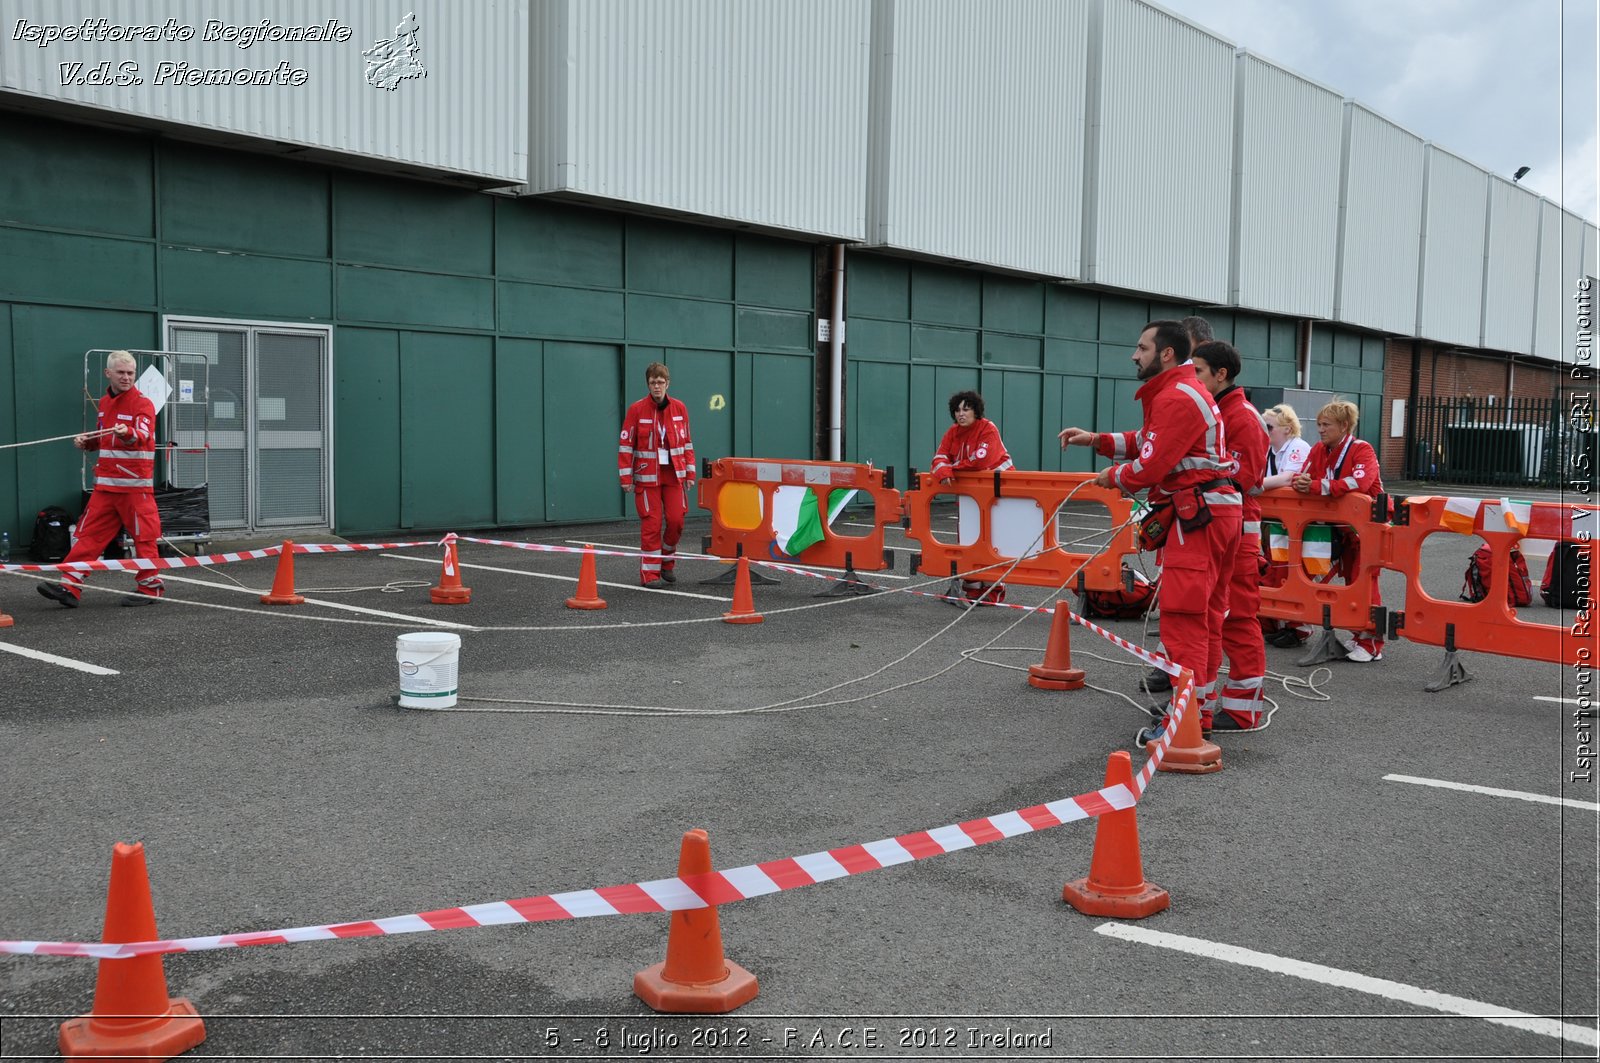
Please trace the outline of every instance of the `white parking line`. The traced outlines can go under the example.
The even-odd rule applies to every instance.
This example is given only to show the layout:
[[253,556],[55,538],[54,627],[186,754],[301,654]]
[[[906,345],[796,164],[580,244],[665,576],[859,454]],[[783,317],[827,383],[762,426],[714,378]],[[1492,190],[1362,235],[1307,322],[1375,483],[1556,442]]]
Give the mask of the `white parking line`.
[[1094,927],[1096,933],[1123,940],[1156,946],[1382,997],[1420,1007],[1467,1017],[1593,1047],[1600,1046],[1600,1032],[1593,1028],[1547,1018],[1393,981],[1215,942],[1118,923],[1107,923]]
[[[333,609],[412,622],[436,627],[469,630],[474,626],[406,614],[366,608],[338,602],[306,597],[306,603]],[[174,575],[169,572],[163,575],[163,579],[216,589],[248,594],[259,597],[266,592],[243,587]],[[438,560],[430,560],[430,564],[439,565]]]
[[1600,811],[1600,803],[1555,797],[1532,793],[1397,774],[1383,775],[1383,780],[1475,793],[1491,796],[1511,798],[1530,802],[1549,804]]
[[[567,545],[603,547],[607,549],[630,550],[636,549],[630,544],[610,544],[584,540],[564,540]],[[867,572],[870,577],[903,580],[911,579],[911,577],[875,570]],[[818,566],[800,566],[796,567],[811,567],[820,572],[836,572],[843,573],[843,569],[835,569]]]
[[[628,590],[655,595],[669,594],[722,602],[732,601],[729,597],[685,591],[650,588],[645,588],[637,584],[620,583],[597,580],[597,586]],[[494,572],[573,583],[577,582],[578,577],[543,573],[477,564],[460,563],[461,569]],[[435,565],[440,563],[436,560],[384,553],[381,557]]]
[[6,652],[95,675],[116,675],[120,673],[116,670],[6,643],[0,641],[0,651]]
[[1546,702],[1562,704],[1578,705],[1593,704],[1593,702],[1580,699],[1550,696],[1533,696],[1532,700]]

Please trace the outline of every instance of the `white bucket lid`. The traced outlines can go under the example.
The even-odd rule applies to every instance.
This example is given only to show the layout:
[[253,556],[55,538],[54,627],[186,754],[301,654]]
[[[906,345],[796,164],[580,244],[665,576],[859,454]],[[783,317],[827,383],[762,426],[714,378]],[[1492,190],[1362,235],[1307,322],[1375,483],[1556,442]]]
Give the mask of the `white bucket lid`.
[[430,631],[397,635],[397,650],[404,650],[414,652],[441,652],[459,648],[461,640],[458,634]]

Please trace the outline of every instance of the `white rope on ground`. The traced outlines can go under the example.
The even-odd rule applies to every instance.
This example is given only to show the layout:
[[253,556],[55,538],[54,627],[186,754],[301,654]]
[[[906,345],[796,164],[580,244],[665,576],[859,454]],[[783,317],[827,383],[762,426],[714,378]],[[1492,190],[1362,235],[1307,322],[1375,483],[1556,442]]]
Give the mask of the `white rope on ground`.
[[41,444],[75,439],[81,435],[88,438],[92,438],[113,433],[115,428],[83,432],[7,444],[0,444],[0,450],[12,449]]
[[[523,708],[463,709],[459,706],[432,711],[516,712],[538,713],[547,709],[567,714],[590,712],[597,714],[686,715],[717,716],[782,712],[853,704],[927,682],[951,671],[967,659],[965,654],[960,654],[948,665],[928,675],[856,697],[823,702],[814,699],[877,676],[910,658],[951,630],[973,611],[967,607],[958,616],[906,653],[870,672],[823,689],[768,705],[724,710],[686,710],[667,707],[564,702],[558,703],[537,699],[461,697],[457,700],[505,706],[527,706]],[[1001,638],[1042,607],[1022,607],[1017,618],[994,635],[980,650]],[[1040,531],[1020,556],[1012,561],[996,582],[1001,582],[1021,561],[1037,555],[1029,552],[1042,538],[1046,524],[1042,524]],[[943,582],[948,578],[943,576],[905,588],[883,588],[890,593],[913,593],[917,587]],[[1054,522],[1062,508],[1088,481],[1072,489],[1048,518]],[[1058,594],[1068,586],[1082,568],[1082,564],[1049,594]],[[841,604],[855,599],[835,599],[821,605]],[[1090,536],[1059,545],[1066,546],[1078,545]],[[999,566],[985,566],[977,572],[986,572]],[[1132,519],[1110,532],[1115,535]],[[777,613],[795,610],[772,610]]]

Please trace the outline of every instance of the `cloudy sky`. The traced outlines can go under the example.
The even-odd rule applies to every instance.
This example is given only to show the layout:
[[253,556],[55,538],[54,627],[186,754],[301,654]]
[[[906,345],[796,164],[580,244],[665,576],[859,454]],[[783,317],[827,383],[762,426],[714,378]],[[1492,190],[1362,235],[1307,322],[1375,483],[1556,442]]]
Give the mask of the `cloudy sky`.
[[1156,0],[1164,6],[1257,53],[1359,101],[1398,124],[1489,171],[1509,177],[1523,164],[1533,167],[1521,184],[1593,221],[1600,220],[1596,178],[1596,0]]

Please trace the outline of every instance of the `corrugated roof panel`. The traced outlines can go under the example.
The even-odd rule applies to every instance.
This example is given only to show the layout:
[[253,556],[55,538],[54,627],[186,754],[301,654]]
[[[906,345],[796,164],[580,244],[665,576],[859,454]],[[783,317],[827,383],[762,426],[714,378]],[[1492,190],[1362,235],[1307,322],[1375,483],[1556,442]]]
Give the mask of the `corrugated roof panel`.
[[1423,183],[1423,140],[1355,102],[1347,102],[1339,271],[1334,317],[1338,321],[1411,336],[1416,326]]
[[1489,175],[1478,167],[1430,144],[1426,150],[1426,199],[1417,334],[1426,339],[1468,346],[1480,344],[1487,231]]
[[1488,242],[1484,287],[1482,347],[1522,354],[1532,353],[1536,279],[1539,260],[1539,218],[1540,198],[1498,176],[1490,175]]
[[1572,363],[1577,337],[1577,306],[1578,282],[1584,274],[1584,251],[1585,223],[1581,218],[1544,199],[1540,205],[1540,243],[1533,353],[1542,358]]
[[1337,93],[1253,55],[1240,52],[1237,62],[1235,149],[1235,226],[1231,301],[1244,307],[1289,315],[1327,319],[1332,317],[1338,238],[1339,180],[1344,99]]
[[333,5],[305,0],[257,0],[248,5],[222,5],[201,0],[8,0],[0,43],[0,90],[257,140],[324,149],[512,183],[525,180],[527,165],[527,0],[490,0],[466,5],[439,0],[410,0],[399,6],[374,0],[345,0]]
[[1064,278],[1079,276],[1088,19],[1086,5],[1055,0],[878,0],[874,46],[874,127],[883,131],[869,195],[869,244]]
[[1234,44],[1142,0],[1099,0],[1091,19],[1091,107],[1086,189],[1084,276],[1092,282],[1205,303],[1222,304],[1228,299],[1233,119]]
[[541,33],[562,33],[562,39],[535,41],[536,83],[549,102],[535,102],[536,164],[528,192],[561,191],[846,240],[865,238],[867,87],[871,6],[856,0],[817,0],[804,4],[746,3],[739,0],[546,0],[533,19]]

